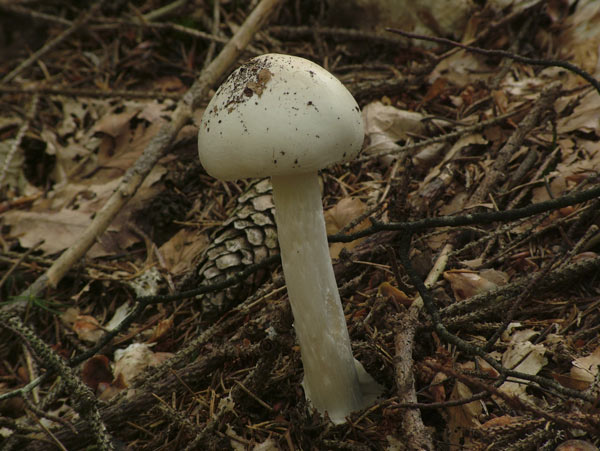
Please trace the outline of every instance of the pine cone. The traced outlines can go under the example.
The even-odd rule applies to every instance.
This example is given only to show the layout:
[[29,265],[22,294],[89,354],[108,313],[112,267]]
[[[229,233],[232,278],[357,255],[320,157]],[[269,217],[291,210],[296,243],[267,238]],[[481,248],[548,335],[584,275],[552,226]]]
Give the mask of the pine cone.
[[[259,263],[265,259],[279,253],[270,179],[261,179],[249,185],[246,191],[237,198],[238,204],[231,216],[213,235],[212,243],[205,249],[196,274],[200,284],[210,284],[218,282],[245,269],[249,265]],[[242,283],[219,292],[209,294],[202,297],[202,308],[205,315],[209,317],[218,316],[239,303],[259,287],[269,274],[267,270],[259,270]]]

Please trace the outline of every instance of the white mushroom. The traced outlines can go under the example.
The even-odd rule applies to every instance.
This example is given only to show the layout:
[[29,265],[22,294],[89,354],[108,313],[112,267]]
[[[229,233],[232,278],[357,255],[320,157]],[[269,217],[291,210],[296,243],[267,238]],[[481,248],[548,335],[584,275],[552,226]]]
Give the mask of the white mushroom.
[[219,88],[207,107],[201,122],[198,140],[200,161],[209,174],[223,180],[271,176],[282,264],[304,368],[304,386],[306,397],[319,412],[327,412],[333,423],[342,423],[351,412],[363,408],[373,400],[378,387],[352,355],[350,340],[329,254],[317,171],[333,163],[350,160],[360,152],[364,136],[362,119],[358,105],[346,88],[331,73],[304,58],[275,54],[267,54],[253,59],[236,70]]

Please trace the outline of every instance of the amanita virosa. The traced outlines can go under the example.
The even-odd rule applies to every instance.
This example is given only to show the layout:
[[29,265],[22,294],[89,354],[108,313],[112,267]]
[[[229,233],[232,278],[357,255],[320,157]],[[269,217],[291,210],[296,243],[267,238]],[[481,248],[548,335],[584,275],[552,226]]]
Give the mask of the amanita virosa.
[[252,59],[233,72],[217,91],[203,114],[198,139],[200,161],[209,174],[221,180],[271,176],[282,264],[304,368],[304,389],[307,398],[317,410],[328,414],[333,423],[342,423],[351,412],[365,407],[376,398],[379,387],[352,355],[350,340],[329,254],[317,171],[334,163],[350,160],[360,152],[363,141],[363,123],[358,105],[346,88],[332,75],[320,66],[302,58],[277,54],[267,54]]

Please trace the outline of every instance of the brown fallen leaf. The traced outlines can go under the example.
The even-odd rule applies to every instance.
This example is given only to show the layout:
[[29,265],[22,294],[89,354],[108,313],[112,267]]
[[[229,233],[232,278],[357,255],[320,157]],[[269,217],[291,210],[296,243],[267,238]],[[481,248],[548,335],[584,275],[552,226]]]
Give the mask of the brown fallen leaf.
[[512,423],[516,421],[516,418],[512,417],[508,415],[504,415],[499,417],[493,418],[481,424],[480,428],[483,429],[492,428],[494,427],[505,426]]
[[456,301],[467,299],[473,296],[496,288],[498,284],[481,275],[480,273],[474,271],[458,269],[460,270],[451,270],[443,272],[443,277],[449,282],[454,294]]
[[[468,449],[468,444],[470,440],[467,432],[472,428],[477,427],[481,424],[478,419],[483,410],[482,401],[473,401],[469,403],[446,408],[448,419],[447,430],[449,442],[453,445],[463,446]],[[456,381],[448,400],[457,400],[471,397],[473,394],[469,387],[460,381]],[[468,362],[459,365],[463,370],[470,371],[474,370],[475,366],[474,362]]]
[[580,440],[569,440],[564,442],[555,448],[555,451],[598,451],[598,447],[586,441]]
[[74,331],[77,335],[80,340],[92,343],[96,343],[102,336],[104,332],[99,323],[95,318],[89,315],[78,315],[72,327]]
[[378,288],[378,294],[379,294],[388,298],[395,302],[405,306],[406,307],[410,307],[414,299],[408,296],[401,290],[395,287],[386,281],[380,284]]
[[83,364],[82,371],[82,380],[87,385],[95,392],[96,392],[100,383],[110,384],[113,380],[113,376],[108,357],[101,355],[95,355],[89,359]]
[[571,378],[580,381],[583,383],[587,382],[586,388],[593,382],[599,370],[598,365],[600,365],[600,346],[598,346],[592,353],[587,356],[578,358],[572,361],[572,366],[573,365],[570,371]]
[[[354,220],[362,215],[366,210],[366,205],[360,199],[349,197],[342,199],[334,206],[325,211],[324,215],[328,234],[334,234],[340,231]],[[337,258],[344,247],[349,250],[361,243],[364,238],[347,243],[332,243],[330,246],[330,254],[333,259]],[[354,232],[362,230],[370,226],[370,220],[365,219],[348,232]]]

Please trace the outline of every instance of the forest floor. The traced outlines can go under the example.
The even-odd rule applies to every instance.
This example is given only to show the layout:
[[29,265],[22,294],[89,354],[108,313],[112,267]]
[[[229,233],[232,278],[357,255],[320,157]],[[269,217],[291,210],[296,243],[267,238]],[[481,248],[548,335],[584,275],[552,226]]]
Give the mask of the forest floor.
[[[600,178],[600,3],[592,1],[474,2],[468,9],[428,10],[426,4],[384,22],[419,35],[384,30],[368,10],[337,8],[335,1],[147,1],[76,3],[44,2],[0,2],[0,303],[0,445],[2,449],[262,450],[594,450],[600,441],[598,398],[600,391]],[[269,181],[220,182],[207,175],[198,160],[196,132],[205,107],[223,78],[245,61],[262,53],[284,53],[311,59],[337,76],[360,103],[365,126],[365,144],[357,160],[327,168],[320,175],[332,258],[355,357],[385,390],[376,403],[335,426],[310,407],[302,390],[303,369],[279,258]],[[462,43],[427,39],[433,29]]]

